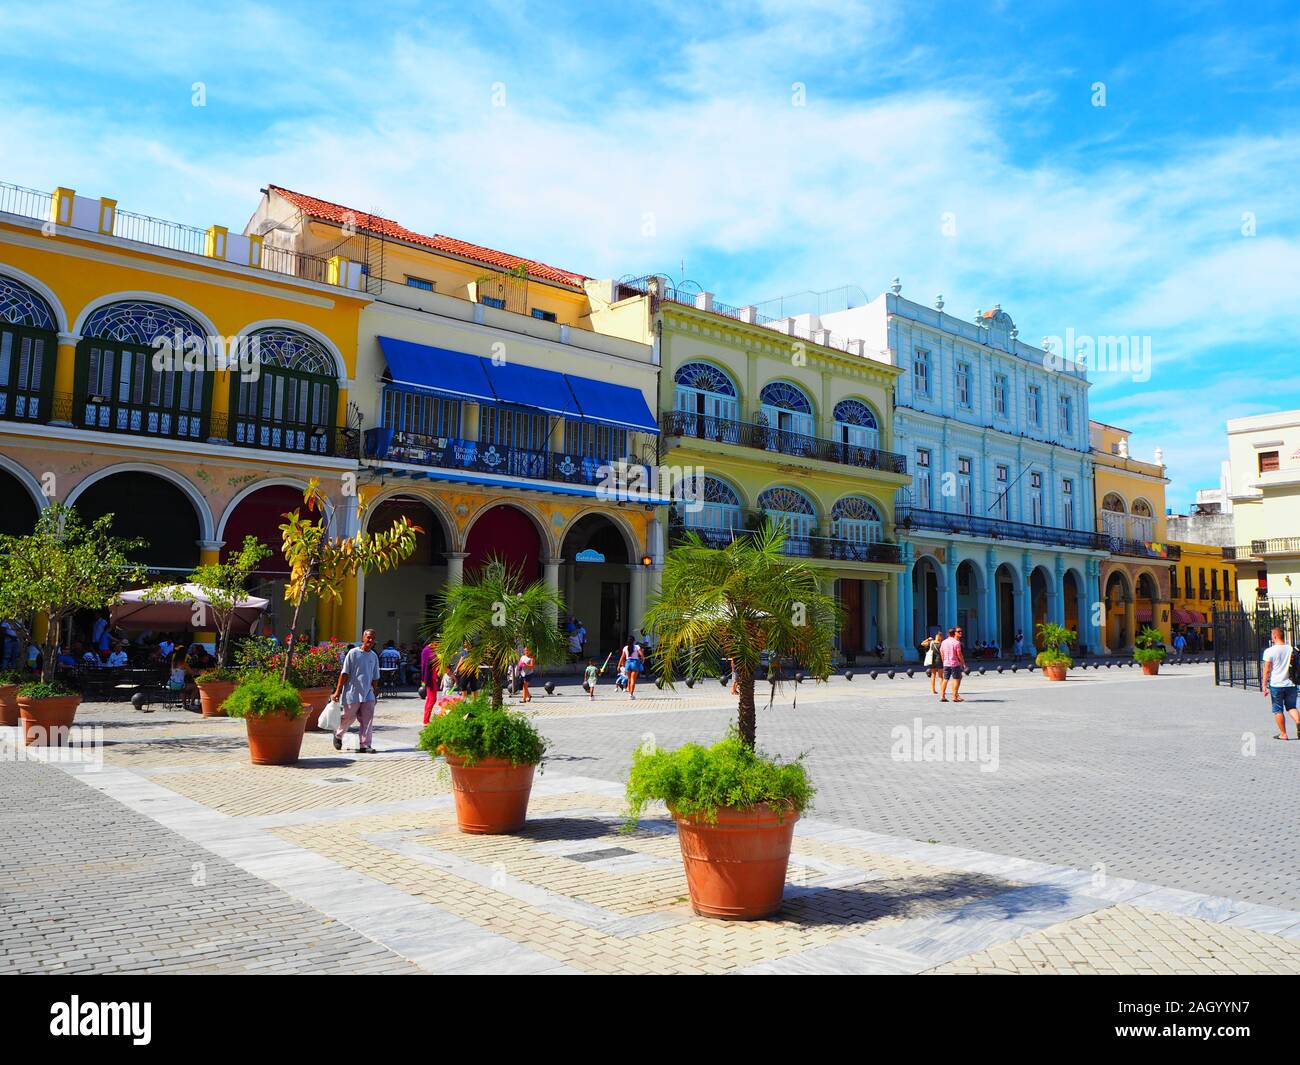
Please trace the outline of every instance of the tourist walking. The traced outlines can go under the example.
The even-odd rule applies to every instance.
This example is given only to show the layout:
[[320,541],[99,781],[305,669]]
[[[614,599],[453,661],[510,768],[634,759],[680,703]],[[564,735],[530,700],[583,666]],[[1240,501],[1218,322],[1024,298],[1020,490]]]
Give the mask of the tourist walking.
[[630,634],[620,653],[619,667],[626,669],[628,691],[630,700],[635,700],[637,679],[644,665],[644,657],[642,649]]
[[441,679],[441,669],[436,646],[433,641],[428,641],[420,652],[419,679],[425,688],[425,702],[422,722],[427,725],[437,704]]
[[1264,650],[1262,658],[1263,665],[1261,682],[1263,692],[1270,697],[1278,733],[1276,739],[1287,740],[1286,713],[1289,713],[1296,725],[1297,739],[1300,739],[1300,713],[1297,709],[1297,687],[1292,668],[1295,649],[1286,639],[1283,628],[1275,627],[1272,631],[1272,644]]
[[1181,631],[1173,636],[1172,645],[1175,653],[1178,657],[1182,657],[1186,648],[1187,640]]
[[962,647],[961,639],[963,632],[962,628],[956,627],[949,630],[948,637],[940,645],[940,654],[943,666],[943,678],[940,702],[949,702],[947,697],[949,682],[953,682],[953,702],[965,701],[959,694],[963,675],[967,668]]
[[374,629],[367,629],[363,634],[361,645],[348,651],[344,659],[341,672],[334,693],[334,699],[341,702],[342,712],[333,740],[335,750],[341,750],[343,738],[348,732],[354,719],[359,723],[359,753],[375,753],[372,745],[373,721],[380,680],[380,660],[374,649],[376,635]]
[[589,695],[589,699],[594,700],[595,691],[600,671],[596,664],[595,659],[589,659],[585,672],[585,682],[583,686],[587,688]]
[[942,661],[939,650],[940,641],[938,635],[928,636],[921,643],[922,658],[923,664],[930,678],[932,694],[938,694],[938,682],[941,673]]
[[1013,654],[1016,659],[1020,658],[1024,653],[1024,639],[1023,632],[1016,631],[1013,647]]

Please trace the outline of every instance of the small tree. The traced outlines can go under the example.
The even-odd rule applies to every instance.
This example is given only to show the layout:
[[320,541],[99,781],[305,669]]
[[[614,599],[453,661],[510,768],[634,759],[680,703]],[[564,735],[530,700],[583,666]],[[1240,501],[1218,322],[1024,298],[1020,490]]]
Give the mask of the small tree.
[[180,585],[163,585],[150,591],[159,598],[195,604],[195,627],[201,629],[208,628],[207,615],[211,614],[213,621],[212,627],[218,634],[217,669],[225,668],[227,662],[230,637],[239,604],[247,598],[246,584],[261,560],[273,552],[253,535],[247,535],[239,551],[231,555],[227,562],[200,565],[189,580],[202,594],[198,596]]
[[520,647],[528,647],[539,666],[563,659],[567,645],[556,620],[565,607],[563,597],[541,580],[524,585],[522,569],[511,569],[503,559],[489,558],[475,578],[446,585],[426,618],[420,634],[426,639],[436,639],[447,663],[465,645],[469,649],[463,668],[477,671],[481,665],[489,666],[491,675],[490,694],[493,707],[502,706],[502,687],[509,667],[517,661]]
[[[301,608],[309,597],[340,602],[342,584],[360,572],[381,571],[395,567],[415,551],[418,534],[424,532],[403,514],[389,529],[373,533],[362,530],[350,538],[328,537],[318,479],[312,478],[304,490],[303,501],[308,510],[321,514],[315,520],[304,518],[298,509],[284,515],[286,522],[280,526],[282,537],[282,554],[289,566],[289,578],[285,590],[285,600],[294,604],[290,633],[296,633]],[[288,680],[296,641],[291,641],[284,657],[282,678]]]
[[681,671],[717,676],[723,659],[734,663],[738,681],[738,732],[743,743],[752,750],[756,738],[755,679],[765,651],[777,657],[793,657],[816,678],[830,673],[834,635],[838,627],[839,609],[833,598],[822,591],[818,571],[805,562],[788,558],[782,553],[787,535],[783,525],[769,521],[753,534],[738,537],[722,549],[708,547],[696,533],[687,532],[685,542],[667,553],[660,591],[649,604],[642,626],[657,633],[656,660],[668,682]]
[[1138,663],[1161,662],[1167,657],[1164,648],[1164,638],[1161,630],[1153,626],[1149,625],[1143,627],[1134,640],[1135,647],[1134,658]]
[[1045,665],[1063,665],[1069,668],[1073,663],[1068,653],[1068,645],[1077,638],[1077,632],[1064,626],[1050,622],[1042,622],[1037,625],[1037,634],[1043,649],[1036,657],[1036,664],[1041,667]]
[[41,513],[32,534],[21,536],[0,535],[0,617],[10,618],[19,629],[24,661],[31,636],[33,618],[44,613],[48,626],[43,646],[42,681],[53,682],[56,668],[55,652],[63,620],[79,609],[99,610],[111,604],[124,583],[140,583],[144,580],[145,568],[128,560],[128,553],[146,545],[144,539],[128,540],[111,536],[112,514],[107,514],[88,526],[76,510],[56,501]]

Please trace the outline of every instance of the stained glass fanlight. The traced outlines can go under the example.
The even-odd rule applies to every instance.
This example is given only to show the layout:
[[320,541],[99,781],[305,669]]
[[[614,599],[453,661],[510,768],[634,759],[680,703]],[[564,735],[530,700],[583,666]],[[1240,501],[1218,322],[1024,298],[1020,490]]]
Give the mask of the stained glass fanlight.
[[54,313],[48,302],[33,289],[15,279],[0,275],[0,322],[31,328],[55,331],[57,327]]

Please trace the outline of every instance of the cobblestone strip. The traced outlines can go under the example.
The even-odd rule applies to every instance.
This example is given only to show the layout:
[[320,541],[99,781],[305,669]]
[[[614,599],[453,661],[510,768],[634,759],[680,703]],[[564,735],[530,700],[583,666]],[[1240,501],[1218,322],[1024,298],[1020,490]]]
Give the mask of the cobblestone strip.
[[557,960],[524,947],[306,849],[288,843],[266,831],[214,811],[127,770],[108,765],[91,774],[74,765],[60,765],[68,775],[154,821],[317,910],[426,971],[442,973],[562,973],[572,971]]

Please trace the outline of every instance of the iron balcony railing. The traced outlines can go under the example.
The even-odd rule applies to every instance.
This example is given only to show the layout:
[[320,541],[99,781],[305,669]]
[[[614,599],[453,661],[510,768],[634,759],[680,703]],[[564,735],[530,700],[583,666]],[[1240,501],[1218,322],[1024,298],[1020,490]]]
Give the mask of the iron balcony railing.
[[364,434],[364,458],[371,460],[395,462],[608,488],[613,494],[635,496],[657,493],[658,486],[649,480],[654,463],[634,457],[624,459],[526,449],[488,442],[395,431],[391,426],[367,429]]
[[[901,563],[901,550],[898,544],[885,541],[866,542],[824,535],[788,535],[782,551],[788,556],[846,562],[867,563]],[[736,539],[754,535],[753,528],[718,528],[686,526],[675,515],[669,526],[669,542],[674,545],[683,542],[687,533],[695,533],[709,546],[717,548],[725,547]],[[760,516],[763,512],[751,512]]]
[[215,412],[210,417],[210,440],[251,449],[339,458],[359,459],[361,430],[355,427],[316,425],[262,421],[224,412]]
[[1110,536],[1108,536],[1110,554],[1173,561],[1181,560],[1181,547],[1175,544],[1164,544],[1154,545],[1150,542]]
[[786,455],[811,458],[852,466],[903,474],[907,473],[907,462],[904,456],[876,448],[856,445],[780,430],[764,424],[735,421],[681,411],[664,411],[659,425],[664,436],[682,436],[748,447]]
[[960,513],[926,510],[900,504],[896,512],[897,528],[934,530],[956,535],[967,535],[1074,547],[1083,549],[1110,551],[1110,537],[1101,533],[1029,524]]

